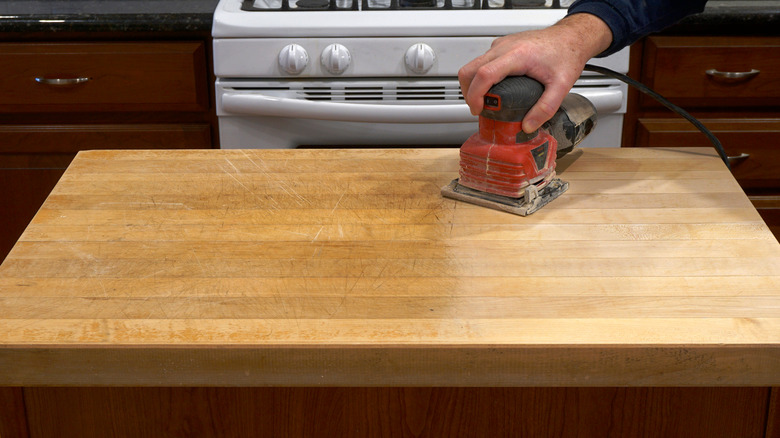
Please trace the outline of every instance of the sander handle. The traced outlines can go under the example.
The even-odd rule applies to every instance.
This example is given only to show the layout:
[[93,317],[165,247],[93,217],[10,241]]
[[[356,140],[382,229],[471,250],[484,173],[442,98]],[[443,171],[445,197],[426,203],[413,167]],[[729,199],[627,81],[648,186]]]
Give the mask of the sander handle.
[[490,119],[507,122],[520,122],[531,108],[539,99],[544,91],[544,86],[536,80],[527,76],[509,76],[491,87],[484,97],[484,106],[480,116]]

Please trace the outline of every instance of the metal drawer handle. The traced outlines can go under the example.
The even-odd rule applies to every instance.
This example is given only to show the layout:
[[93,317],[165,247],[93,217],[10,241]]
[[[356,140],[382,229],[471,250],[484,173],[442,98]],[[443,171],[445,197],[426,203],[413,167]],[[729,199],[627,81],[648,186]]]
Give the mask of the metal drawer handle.
[[751,69],[750,71],[740,72],[723,72],[716,69],[708,69],[705,73],[709,76],[718,79],[728,81],[740,81],[749,79],[759,74],[761,70],[755,69]]
[[741,153],[741,154],[734,156],[728,156],[727,158],[729,162],[730,165],[733,165],[738,164],[744,161],[750,157],[750,155],[746,153]]
[[35,81],[42,84],[60,86],[70,85],[74,85],[84,83],[91,79],[87,77],[65,78],[54,78],[38,77],[34,77]]

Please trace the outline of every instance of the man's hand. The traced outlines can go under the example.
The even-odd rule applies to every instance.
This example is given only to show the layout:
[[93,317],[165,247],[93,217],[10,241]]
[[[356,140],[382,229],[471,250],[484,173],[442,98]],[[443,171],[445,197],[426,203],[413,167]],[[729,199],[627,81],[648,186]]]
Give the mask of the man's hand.
[[552,26],[541,30],[521,32],[496,39],[488,51],[461,68],[458,75],[462,92],[472,114],[477,115],[482,111],[484,94],[494,85],[506,77],[525,75],[536,79],[545,86],[545,91],[523,120],[523,130],[528,133],[533,132],[553,116],[581,73],[588,60],[602,52],[611,44],[612,36],[610,29],[602,20],[593,15],[582,13],[569,16]]

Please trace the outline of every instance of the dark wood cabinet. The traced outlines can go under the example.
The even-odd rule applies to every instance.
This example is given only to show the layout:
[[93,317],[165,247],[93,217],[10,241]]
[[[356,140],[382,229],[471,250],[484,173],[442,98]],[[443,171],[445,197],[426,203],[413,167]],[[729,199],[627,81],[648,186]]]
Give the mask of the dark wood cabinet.
[[[721,141],[727,154],[731,159],[732,172],[744,190],[771,190],[780,187],[780,123],[780,119],[707,119],[700,119]],[[712,145],[708,139],[688,121],[681,119],[653,118],[640,118],[637,122],[636,146],[661,147],[672,145],[682,145],[694,147],[707,147]]]
[[7,388],[0,391],[0,400],[23,405],[28,418],[6,418],[7,436],[44,437],[48,436],[71,437],[229,436],[317,437],[582,437],[777,438],[778,431],[771,429],[773,411],[767,409],[767,401],[777,396],[770,388],[374,388],[120,388]]
[[36,160],[34,155],[12,157],[2,156],[3,164],[0,169],[0,194],[0,223],[2,227],[0,234],[0,257],[4,258],[11,249],[31,219],[45,200],[48,194],[52,190],[63,173],[70,160],[68,156],[46,157],[50,160]]
[[[780,37],[686,37],[656,36],[646,38],[642,55],[641,81],[673,102],[686,108],[722,108],[727,111],[733,111],[735,117],[739,117],[738,111],[745,108],[758,107],[777,110],[780,93],[780,57],[776,56],[780,48]],[[649,96],[642,95],[640,99],[640,106],[644,108],[659,108],[660,104]]]
[[87,42],[83,43],[0,43],[0,56],[4,61],[5,78],[0,84],[0,112],[113,111],[207,111],[209,93],[205,47],[203,42]]
[[3,260],[78,151],[92,149],[141,149],[208,148],[217,147],[216,118],[213,106],[212,78],[206,41],[149,41],[127,42],[86,41],[82,42],[22,42],[0,43],[0,56],[4,61],[4,81],[0,81],[0,183],[4,189],[0,193],[0,259]]
[[[733,173],[776,237],[780,238],[780,59],[777,54],[780,49],[780,37],[730,37],[652,36],[632,46],[630,75],[690,112],[718,137],[730,159]],[[624,124],[623,147],[696,146],[710,146],[709,140],[691,124],[663,107],[653,99],[634,90],[630,90],[628,109]]]

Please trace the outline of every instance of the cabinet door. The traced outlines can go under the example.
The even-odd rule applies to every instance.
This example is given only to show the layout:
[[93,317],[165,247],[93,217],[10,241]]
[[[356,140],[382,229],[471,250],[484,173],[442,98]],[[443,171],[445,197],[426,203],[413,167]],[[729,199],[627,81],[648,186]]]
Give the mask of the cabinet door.
[[25,399],[31,438],[52,436],[65,437],[225,436],[320,437],[566,437],[763,438],[767,421],[768,388],[25,388]]
[[75,155],[16,156],[0,155],[0,188],[0,211],[4,212],[0,218],[0,262],[4,259],[64,172],[69,163]]
[[26,422],[23,393],[22,388],[16,387],[0,387],[0,418],[0,437],[22,437],[27,438],[29,429]]

